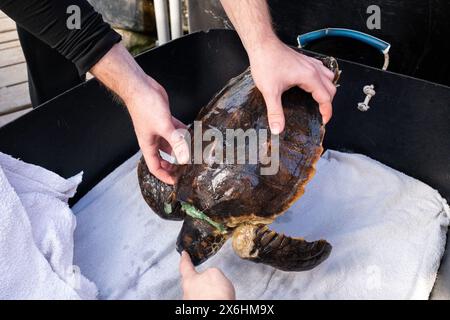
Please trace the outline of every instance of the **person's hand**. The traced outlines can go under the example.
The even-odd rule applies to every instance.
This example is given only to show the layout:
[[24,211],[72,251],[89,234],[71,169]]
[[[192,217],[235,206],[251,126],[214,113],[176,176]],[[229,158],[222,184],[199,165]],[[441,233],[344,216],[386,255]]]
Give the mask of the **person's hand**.
[[183,297],[184,300],[235,300],[235,290],[233,285],[219,269],[213,268],[208,269],[202,273],[198,273],[195,269],[192,263],[188,253],[184,251],[181,256],[180,267],[180,271],[182,279]]
[[282,93],[296,85],[306,91],[311,93],[313,97],[319,104],[321,113],[325,124],[329,121],[332,115],[332,107],[331,103],[336,93],[336,88],[333,82],[334,74],[318,60],[299,53],[281,42],[280,40],[273,38],[258,46],[253,49],[249,53],[252,75],[256,85],[263,95],[267,106],[268,116],[271,131],[275,134],[281,133],[284,129],[285,121],[281,100]]
[[122,44],[116,44],[101,60],[94,65],[90,71],[94,76],[123,100],[132,118],[138,141],[147,165],[151,173],[164,182],[170,184],[174,184],[176,179],[173,175],[174,166],[160,157],[159,150],[175,156],[179,164],[187,163],[190,157],[189,148],[182,134],[175,130],[185,127],[181,122],[171,116],[168,96],[164,88],[156,81],[145,73]]
[[186,129],[185,125],[171,115],[169,107],[169,101],[165,89],[150,77],[146,77],[144,88],[130,99],[125,102],[132,118],[138,141],[147,165],[151,173],[160,180],[168,184],[174,184],[176,179],[172,174],[174,170],[175,166],[164,160],[160,157],[159,150],[163,151],[168,154],[175,156],[179,164],[186,163],[189,159],[189,150],[183,135],[176,129]]

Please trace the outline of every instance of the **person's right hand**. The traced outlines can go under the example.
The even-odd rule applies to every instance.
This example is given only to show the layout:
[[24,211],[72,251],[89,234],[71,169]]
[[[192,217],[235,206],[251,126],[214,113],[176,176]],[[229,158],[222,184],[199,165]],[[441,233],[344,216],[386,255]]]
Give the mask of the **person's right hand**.
[[336,87],[333,83],[334,73],[325,67],[320,61],[302,54],[289,47],[276,38],[267,40],[255,49],[249,51],[252,75],[257,86],[263,95],[267,106],[269,124],[273,133],[277,134],[283,131],[285,126],[285,120],[282,105],[282,93],[293,87],[297,86],[312,94],[313,98],[318,102],[323,119],[325,124],[329,121],[332,115],[332,101],[336,93]]
[[180,264],[180,271],[182,279],[183,295],[184,300],[235,300],[235,290],[233,285],[230,281],[219,269],[213,268],[208,269],[202,273],[198,273],[193,265],[188,253],[184,251],[182,254]]
[[179,164],[187,163],[190,157],[189,148],[181,133],[175,130],[185,127],[181,122],[171,116],[168,95],[163,87],[156,81],[145,73],[123,45],[118,43],[90,70],[94,76],[122,99],[128,109],[131,116],[139,144],[150,172],[159,179],[168,184],[174,184],[176,179],[173,175],[174,166],[165,161],[160,157],[159,150],[175,156]]
[[164,88],[151,77],[147,77],[145,80],[144,88],[130,99],[125,101],[132,119],[135,129],[138,141],[147,165],[150,172],[160,180],[168,184],[174,184],[176,179],[172,174],[174,166],[160,157],[159,149],[170,155],[174,155],[179,164],[187,163],[189,159],[189,151],[188,146],[182,134],[175,130],[187,128],[184,124],[172,116],[170,112],[168,96]]

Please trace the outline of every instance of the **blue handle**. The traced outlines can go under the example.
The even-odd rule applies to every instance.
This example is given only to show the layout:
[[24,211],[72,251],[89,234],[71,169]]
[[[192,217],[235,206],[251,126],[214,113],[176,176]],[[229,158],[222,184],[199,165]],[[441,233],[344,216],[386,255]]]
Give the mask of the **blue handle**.
[[314,31],[298,36],[297,40],[300,48],[304,47],[316,40],[327,37],[345,37],[350,38],[361,41],[365,43],[374,47],[386,55],[389,51],[391,47],[389,43],[373,36],[357,31],[349,29],[337,28],[327,28],[315,31]]

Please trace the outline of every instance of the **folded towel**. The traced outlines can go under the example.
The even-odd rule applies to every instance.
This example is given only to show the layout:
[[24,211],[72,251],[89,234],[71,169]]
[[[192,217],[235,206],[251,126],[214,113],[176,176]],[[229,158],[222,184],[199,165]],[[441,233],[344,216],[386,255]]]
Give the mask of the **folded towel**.
[[[327,239],[334,247],[329,258],[316,268],[308,272],[290,273],[240,259],[233,251],[229,241],[216,255],[199,268],[220,267],[235,285],[239,299],[427,299],[432,289],[444,249],[450,213],[446,202],[437,191],[421,182],[362,155],[328,151],[319,162],[316,175],[307,186],[305,195],[271,226],[274,230],[294,236],[303,236],[308,240]],[[120,167],[99,184],[74,207],[78,222],[75,238],[75,261],[90,279],[98,285],[100,298],[173,299],[182,298],[178,268],[179,256],[175,249],[175,242],[182,223],[162,220],[148,208],[140,193],[136,171],[139,154]]]
[[0,152],[0,299],[95,299],[97,290],[96,286],[81,275],[79,268],[73,265],[73,233],[77,222],[67,203],[68,199],[74,195],[77,187],[82,178],[82,173],[69,179],[65,179],[43,168],[22,162]]

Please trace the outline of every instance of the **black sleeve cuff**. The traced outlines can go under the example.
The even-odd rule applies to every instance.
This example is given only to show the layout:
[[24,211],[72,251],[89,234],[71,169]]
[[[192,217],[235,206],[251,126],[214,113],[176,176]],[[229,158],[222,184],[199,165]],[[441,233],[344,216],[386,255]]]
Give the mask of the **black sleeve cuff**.
[[77,68],[80,75],[84,74],[92,68],[113,46],[121,40],[121,36],[112,29],[110,25],[104,22],[102,16],[91,7],[87,5],[82,16],[81,28],[77,30],[72,30],[66,33],[54,47],[63,55],[68,59],[74,63]]
[[[0,8],[16,21],[16,23],[56,50],[67,59],[73,62],[76,66],[80,75],[84,74],[94,66],[115,44],[121,40],[121,36],[111,28],[86,0],[0,0]],[[74,3],[80,10],[81,25],[79,29],[69,29],[67,23],[69,16],[66,9]]]

